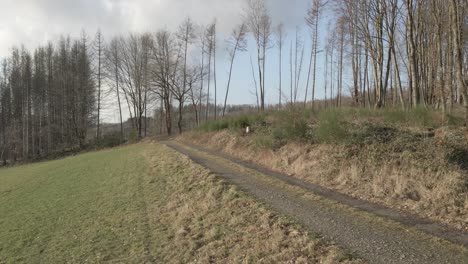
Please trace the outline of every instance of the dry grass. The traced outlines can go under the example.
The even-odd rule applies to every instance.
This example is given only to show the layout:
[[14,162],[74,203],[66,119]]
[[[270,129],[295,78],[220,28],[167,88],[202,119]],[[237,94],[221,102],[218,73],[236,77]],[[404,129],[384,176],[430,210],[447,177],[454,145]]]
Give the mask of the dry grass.
[[196,165],[187,158],[165,148],[159,146],[147,152],[146,156],[153,165],[152,170],[155,192],[157,188],[160,194],[152,208],[158,213],[153,215],[151,222],[164,233],[157,252],[157,258],[163,262],[194,263],[322,263],[355,262],[360,261],[350,261],[348,256],[334,246],[327,246],[317,240],[312,240],[310,236],[288,220],[275,214],[231,186],[225,184],[201,166]]
[[[264,166],[350,195],[362,199],[384,204],[391,207],[408,211],[446,223],[458,228],[468,230],[468,171],[462,166],[468,161],[463,161],[464,151],[451,162],[447,157],[453,154],[453,150],[441,146],[454,138],[468,143],[468,133],[462,128],[440,128],[435,131],[435,136],[430,138],[404,138],[408,134],[397,135],[390,141],[379,142],[375,141],[360,145],[346,144],[318,144],[288,143],[276,149],[263,149],[255,147],[254,137],[241,135],[227,131],[223,131],[216,133],[193,133],[185,135],[181,140],[197,143],[203,146],[222,151],[231,155],[260,164]],[[453,138],[454,133],[459,136]]]

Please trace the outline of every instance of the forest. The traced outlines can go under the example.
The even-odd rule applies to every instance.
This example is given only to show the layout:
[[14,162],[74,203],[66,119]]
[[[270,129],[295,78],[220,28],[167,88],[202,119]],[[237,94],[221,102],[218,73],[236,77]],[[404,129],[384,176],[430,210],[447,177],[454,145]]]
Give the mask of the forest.
[[[297,32],[287,32],[283,24],[273,25],[266,0],[246,0],[244,9],[238,11],[244,21],[233,28],[229,39],[219,39],[216,18],[209,25],[201,25],[189,18],[185,19],[175,31],[160,29],[155,32],[122,34],[105,40],[100,31],[91,37],[84,30],[79,38],[65,36],[29,51],[22,45],[12,48],[9,57],[0,60],[0,163],[39,159],[71,149],[80,149],[101,140],[104,108],[103,97],[115,96],[119,113],[119,136],[122,141],[129,137],[123,128],[129,124],[138,138],[145,137],[150,115],[167,134],[183,131],[209,120],[215,120],[230,114],[232,107],[228,106],[232,78],[253,78],[256,103],[251,108],[259,112],[293,106],[314,109],[347,106],[377,109],[386,108],[410,109],[420,107],[435,109],[445,115],[460,109],[468,123],[468,0],[310,0],[309,8],[304,11],[304,26],[309,30],[310,46],[301,42]],[[217,58],[221,41],[228,43],[228,82],[217,83]],[[252,71],[250,76],[234,75],[236,58],[249,49],[253,50],[256,56],[246,68]],[[326,39],[320,39],[319,29],[329,26]],[[278,77],[277,85],[268,87],[265,79]],[[267,102],[267,93],[279,94],[276,102]],[[277,68],[277,72],[267,72],[267,65],[274,63]],[[316,81],[322,75],[325,83],[319,86]],[[301,74],[307,81],[300,83]],[[124,112],[131,116],[125,121]],[[325,96],[318,97],[319,89]]]

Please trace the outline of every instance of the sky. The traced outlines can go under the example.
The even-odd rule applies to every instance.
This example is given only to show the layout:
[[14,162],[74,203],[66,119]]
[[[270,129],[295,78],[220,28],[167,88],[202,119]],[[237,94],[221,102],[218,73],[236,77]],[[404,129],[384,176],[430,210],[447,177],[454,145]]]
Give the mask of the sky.
[[[218,102],[223,101],[228,74],[228,61],[225,41],[234,27],[242,21],[247,0],[78,0],[0,0],[0,58],[8,57],[12,47],[22,45],[31,50],[50,41],[55,41],[62,35],[78,37],[84,29],[92,37],[99,28],[106,39],[119,35],[124,35],[132,32],[155,32],[160,29],[176,30],[178,26],[187,16],[200,25],[205,25],[217,19],[218,43],[217,70]],[[283,89],[289,89],[289,54],[291,41],[294,41],[296,28],[299,27],[305,45],[304,64],[300,91],[304,90],[310,51],[310,34],[307,30],[304,18],[312,0],[266,0],[273,26],[284,22],[287,32],[287,38],[283,52]],[[250,39],[248,50],[237,57],[234,65],[229,104],[255,104],[255,89],[250,64],[250,57],[256,62],[255,43]],[[278,103],[279,63],[278,48],[274,47],[268,51],[266,75],[266,102],[269,104]],[[106,122],[117,121],[118,110],[111,95],[106,101],[108,106],[105,115]],[[317,97],[323,97],[323,70],[324,58],[323,53],[318,58]],[[324,14],[320,26],[319,49],[323,49],[327,36],[329,15]]]

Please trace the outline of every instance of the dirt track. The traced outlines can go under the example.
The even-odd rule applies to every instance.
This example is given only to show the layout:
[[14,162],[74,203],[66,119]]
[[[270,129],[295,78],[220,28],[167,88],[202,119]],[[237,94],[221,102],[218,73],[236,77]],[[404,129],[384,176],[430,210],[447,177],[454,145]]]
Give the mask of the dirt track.
[[359,201],[295,179],[216,153],[210,153],[194,146],[189,146],[173,141],[166,141],[165,144],[190,158],[264,203],[275,210],[290,217],[311,231],[327,239],[331,240],[372,263],[468,263],[467,234],[458,232],[428,221],[399,213],[370,203]]

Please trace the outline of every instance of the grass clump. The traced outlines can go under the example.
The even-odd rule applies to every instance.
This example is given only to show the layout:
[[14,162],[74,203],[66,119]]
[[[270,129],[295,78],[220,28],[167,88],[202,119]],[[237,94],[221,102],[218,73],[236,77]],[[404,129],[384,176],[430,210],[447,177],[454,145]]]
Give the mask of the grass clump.
[[277,148],[278,142],[274,137],[272,132],[270,128],[264,127],[255,131],[255,132],[252,136],[252,141],[255,148],[262,149],[273,149]]

